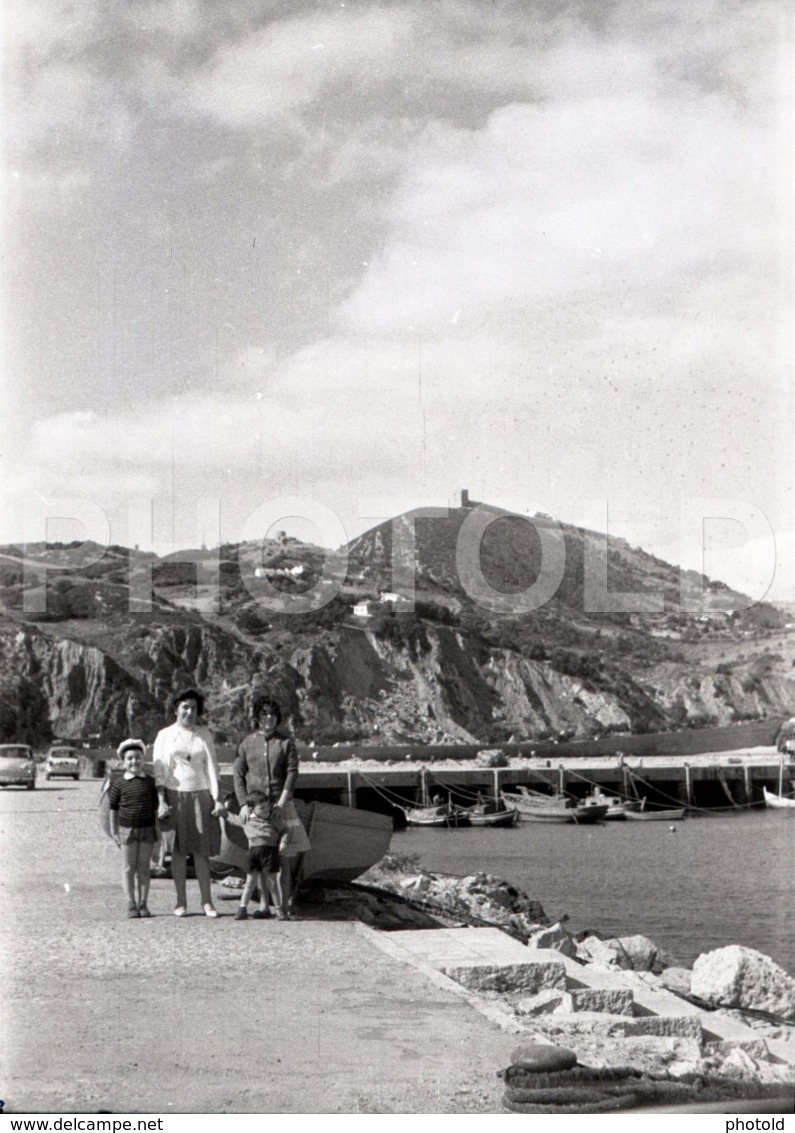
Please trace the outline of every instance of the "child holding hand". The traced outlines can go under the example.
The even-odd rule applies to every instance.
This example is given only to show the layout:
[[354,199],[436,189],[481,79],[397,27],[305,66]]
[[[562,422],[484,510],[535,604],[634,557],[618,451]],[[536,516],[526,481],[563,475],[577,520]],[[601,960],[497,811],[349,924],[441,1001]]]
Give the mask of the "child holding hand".
[[128,901],[127,918],[151,918],[147,904],[150,879],[150,862],[153,845],[157,839],[156,818],[158,806],[158,796],[154,778],[143,770],[145,746],[142,740],[128,739],[120,744],[117,753],[124,763],[124,772],[122,776],[114,778],[108,789],[110,835],[122,852],[122,879],[124,891]]
[[254,790],[245,795],[245,804],[238,816],[227,812],[226,821],[242,827],[247,838],[249,847],[246,880],[239,907],[235,915],[236,920],[246,920],[248,916],[248,905],[256,887],[260,889],[260,907],[252,913],[254,919],[269,918],[268,895],[275,908],[276,919],[287,920],[289,915],[283,907],[283,898],[279,876],[280,854],[287,840],[286,824],[279,807],[270,803],[267,795],[259,790]]

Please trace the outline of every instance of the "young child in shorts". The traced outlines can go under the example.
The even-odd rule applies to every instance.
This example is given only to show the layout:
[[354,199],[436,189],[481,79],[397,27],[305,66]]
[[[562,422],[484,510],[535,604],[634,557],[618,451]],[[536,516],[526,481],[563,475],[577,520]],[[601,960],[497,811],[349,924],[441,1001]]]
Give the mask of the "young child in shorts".
[[274,906],[276,919],[285,920],[289,915],[285,910],[279,877],[280,855],[287,840],[286,824],[278,806],[271,805],[265,792],[254,790],[245,795],[245,805],[238,816],[227,812],[226,821],[242,827],[247,838],[249,847],[246,878],[240,904],[235,916],[236,920],[246,920],[248,916],[248,905],[256,888],[260,890],[260,906],[253,914],[253,919],[263,919],[270,916],[268,897]]
[[150,862],[153,845],[157,839],[156,818],[158,806],[158,797],[154,777],[143,771],[145,748],[143,740],[129,739],[120,743],[117,754],[124,764],[124,774],[113,779],[108,790],[110,834],[122,853],[122,884],[128,903],[127,918],[149,918],[151,914],[147,905],[150,880]]

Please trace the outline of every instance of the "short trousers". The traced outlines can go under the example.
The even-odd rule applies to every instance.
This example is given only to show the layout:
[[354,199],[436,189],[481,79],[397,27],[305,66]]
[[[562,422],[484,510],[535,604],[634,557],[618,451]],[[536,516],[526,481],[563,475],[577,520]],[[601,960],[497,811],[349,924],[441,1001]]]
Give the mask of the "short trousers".
[[280,854],[277,846],[260,845],[249,848],[247,863],[248,872],[253,873],[265,872],[270,873],[278,873],[280,866]]
[[155,825],[141,827],[131,827],[119,826],[119,840],[121,844],[129,844],[138,842],[143,843],[155,843],[158,839],[158,835]]

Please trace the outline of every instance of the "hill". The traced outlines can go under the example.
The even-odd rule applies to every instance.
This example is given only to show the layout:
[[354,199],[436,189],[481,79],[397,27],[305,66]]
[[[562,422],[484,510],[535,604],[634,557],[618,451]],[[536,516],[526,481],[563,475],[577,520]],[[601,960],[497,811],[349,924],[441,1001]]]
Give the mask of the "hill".
[[[408,512],[365,533],[347,547],[347,572],[337,579],[323,577],[332,558],[323,550],[288,537],[192,552],[197,564],[117,547],[103,549],[45,545],[0,548],[0,737],[44,744],[54,735],[112,744],[131,731],[149,738],[170,714],[167,704],[176,688],[195,683],[207,693],[211,724],[221,739],[234,739],[244,728],[246,704],[254,687],[267,687],[285,704],[298,737],[311,742],[484,742],[702,726],[791,715],[795,704],[795,637],[784,612],[766,604],[754,604],[722,583],[686,572],[616,540],[540,516],[534,521],[493,508],[464,506],[439,519]],[[394,592],[393,541],[416,586],[415,610],[381,596]],[[635,594],[616,612],[600,594],[600,578],[609,593]],[[526,600],[546,584],[548,593],[536,609]],[[311,609],[311,595],[335,595],[319,609]],[[355,616],[353,606],[366,600],[369,617]],[[308,610],[293,613],[300,596]]]

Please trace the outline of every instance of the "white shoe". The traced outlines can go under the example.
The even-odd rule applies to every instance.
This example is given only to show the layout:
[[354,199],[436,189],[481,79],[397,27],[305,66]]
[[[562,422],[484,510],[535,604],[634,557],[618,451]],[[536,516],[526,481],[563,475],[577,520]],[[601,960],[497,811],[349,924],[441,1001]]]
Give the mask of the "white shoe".
[[207,904],[203,906],[205,916],[209,918],[216,918],[219,916],[218,912],[212,904]]
[[175,908],[174,915],[181,918],[188,915],[187,907],[180,906]]

